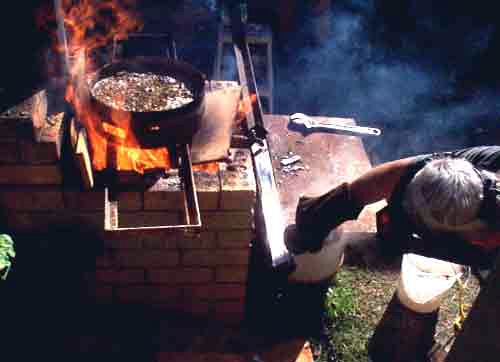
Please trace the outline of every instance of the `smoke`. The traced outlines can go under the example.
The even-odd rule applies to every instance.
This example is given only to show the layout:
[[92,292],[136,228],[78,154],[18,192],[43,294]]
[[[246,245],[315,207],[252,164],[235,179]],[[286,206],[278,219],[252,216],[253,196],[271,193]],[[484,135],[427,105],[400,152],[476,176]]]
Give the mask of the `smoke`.
[[[368,147],[378,147],[383,158],[392,159],[406,155],[468,145],[471,141],[469,132],[478,128],[481,121],[486,122],[500,114],[499,94],[490,89],[477,87],[472,91],[463,92],[463,76],[488,49],[495,29],[491,24],[476,24],[467,19],[438,19],[426,13],[432,11],[424,7],[407,10],[419,15],[412,25],[416,30],[398,33],[380,18],[371,2],[351,1],[341,7],[337,6],[322,19],[309,17],[302,30],[289,45],[286,59],[279,65],[277,86],[278,108],[281,113],[303,112],[312,114],[356,118],[359,123],[383,128],[383,135],[377,140],[367,140]],[[329,25],[329,37],[319,45],[311,42],[309,37],[325,22]]]

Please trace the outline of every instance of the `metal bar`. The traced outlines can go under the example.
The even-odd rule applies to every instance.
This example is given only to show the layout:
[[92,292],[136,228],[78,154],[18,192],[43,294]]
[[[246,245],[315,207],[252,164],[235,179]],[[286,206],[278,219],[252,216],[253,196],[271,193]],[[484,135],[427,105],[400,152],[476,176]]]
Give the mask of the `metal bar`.
[[232,4],[230,8],[231,22],[231,26],[234,48],[239,79],[241,84],[243,97],[250,97],[251,94],[255,94],[256,99],[252,107],[252,111],[247,117],[247,124],[250,131],[258,138],[264,138],[267,133],[264,125],[262,108],[259,94],[257,86],[250,52],[246,38],[245,25],[241,18],[240,7]]
[[180,151],[182,163],[180,168],[181,178],[184,182],[184,198],[186,221],[187,225],[201,226],[201,218],[197,193],[192,167],[190,148],[189,145],[182,145]]
[[276,185],[272,164],[270,161],[270,155],[266,139],[262,144],[254,143],[251,147],[253,157],[259,195],[259,204],[260,208],[258,217],[261,217],[260,224],[262,230],[258,230],[265,242],[271,254],[272,267],[289,269],[292,264],[291,256],[285,244],[284,236],[285,234],[285,222]]
[[234,48],[239,78],[242,89],[243,97],[248,97],[252,94],[256,94],[256,101],[252,105],[252,111],[247,117],[247,124],[252,140],[251,149],[256,178],[258,202],[256,216],[258,224],[257,233],[269,251],[272,268],[289,272],[293,266],[293,259],[285,244],[285,222],[281,207],[279,195],[276,185],[271,157],[266,138],[267,132],[264,125],[263,115],[250,52],[246,38],[245,24],[243,23],[238,2],[226,2],[229,10]]
[[57,37],[60,44],[62,44],[64,51],[61,56],[62,60],[62,64],[64,65],[64,76],[68,75],[70,70],[69,54],[69,50],[67,38],[65,29],[64,20],[63,10],[61,0],[54,0],[54,8],[57,24]]

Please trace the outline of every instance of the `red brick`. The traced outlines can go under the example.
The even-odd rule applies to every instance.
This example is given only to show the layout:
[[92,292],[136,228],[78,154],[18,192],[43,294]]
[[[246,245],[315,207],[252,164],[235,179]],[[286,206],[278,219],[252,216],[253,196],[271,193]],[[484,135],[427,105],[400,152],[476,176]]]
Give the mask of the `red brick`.
[[171,298],[166,298],[162,300],[154,300],[149,303],[149,307],[156,312],[162,313],[163,312],[169,313],[182,311],[184,307],[184,302],[181,297],[175,297]]
[[212,249],[216,247],[215,236],[214,232],[203,231],[199,233],[182,233],[176,239],[170,238],[164,239],[165,245],[164,247],[168,248],[187,249]]
[[215,312],[214,312],[216,320],[226,323],[231,324],[237,324],[242,322],[245,316],[245,302],[243,299],[238,301],[226,301],[220,302],[215,305]]
[[103,240],[109,240],[112,245],[119,246],[121,241],[131,246],[142,244],[143,248],[151,249],[164,249],[215,248],[215,232],[207,231],[200,231],[188,232],[184,230],[176,229],[151,229],[145,230],[143,229],[129,230],[103,231],[100,236]]
[[[64,192],[65,205],[69,208],[87,211],[88,210],[104,210],[104,190],[98,190],[96,191],[68,191]],[[119,207],[119,211],[126,210],[138,210],[142,209],[142,197],[140,192],[122,192],[118,194]]]
[[199,204],[200,210],[215,210],[219,209],[219,203],[221,186],[220,183],[219,173],[213,173],[201,171],[195,171],[194,176]]
[[5,217],[5,221],[8,228],[14,231],[28,231],[33,228],[31,223],[31,219],[28,213],[12,212],[8,212]]
[[124,269],[120,270],[108,269],[99,269],[94,273],[96,274],[95,278],[98,283],[123,284],[129,284],[140,283],[145,281],[144,270],[138,269]]
[[184,210],[184,198],[182,191],[149,191],[144,193],[144,210]]
[[198,190],[197,194],[199,203],[199,207],[201,211],[210,210],[215,210],[219,209],[219,204],[220,192],[208,191],[202,191]]
[[61,184],[62,180],[62,174],[58,165],[14,165],[10,166],[0,166],[0,184],[29,185],[41,185],[45,184],[49,185],[56,184]]
[[1,140],[0,143],[0,163],[8,163],[6,164],[16,163],[20,161],[17,142],[14,140]]
[[142,234],[142,239],[145,247],[154,249],[156,248],[177,249],[191,249],[195,248],[200,249],[215,248],[215,233],[210,231],[192,232],[187,232],[179,230],[177,231],[166,231],[162,233],[153,232],[153,233],[148,232]]
[[254,233],[249,229],[245,229],[247,230],[242,230],[222,231],[217,232],[217,246],[220,248],[247,248],[254,238]]
[[248,266],[241,266],[243,267],[238,266],[232,267],[234,266],[223,266],[216,268],[216,279],[215,277],[216,282],[220,282],[225,283],[227,282],[232,283],[244,283],[247,281],[248,271]]
[[178,241],[177,246],[181,249],[212,249],[216,247],[215,236],[215,232],[202,232],[199,237],[186,237]]
[[84,211],[93,210],[104,210],[104,191],[91,191],[87,192],[79,191],[64,191],[64,199],[66,207],[73,209],[86,210]]
[[183,253],[182,264],[185,266],[208,266],[231,265],[248,265],[249,250],[242,249],[240,250],[188,250]]
[[95,263],[97,267],[102,268],[106,268],[114,266],[115,262],[115,260],[111,254],[109,253],[104,254],[106,255],[100,255],[96,256]]
[[156,302],[169,301],[180,297],[181,293],[181,289],[177,287],[161,286],[162,285],[150,286],[143,286],[139,285],[135,286],[131,285],[132,286],[125,286],[116,288],[116,295],[119,301],[125,302],[129,302],[148,303]]
[[202,224],[203,229],[216,230],[249,229],[253,227],[253,217],[252,212],[248,211],[242,211],[224,212],[206,212],[202,213]]
[[33,164],[40,164],[53,163],[57,162],[59,158],[58,154],[57,145],[55,142],[38,142],[26,140],[21,140],[20,145],[20,150],[21,158],[22,162]]
[[150,211],[148,212],[144,211],[142,212],[119,212],[119,227],[134,227],[157,226],[163,226],[178,225],[181,221],[180,214],[175,212],[162,212]]
[[174,269],[152,269],[148,270],[149,280],[153,283],[178,284],[195,284],[213,282],[214,278],[214,273],[213,269],[205,268],[178,268]]
[[100,230],[104,227],[104,213],[99,211],[93,212],[82,212],[75,214],[74,218],[72,218],[70,222],[76,225],[80,225],[81,229]]
[[142,247],[142,235],[146,233],[151,233],[157,230],[149,230],[146,232],[143,230],[131,230],[101,230],[99,233],[99,237],[109,243],[110,246],[117,247],[123,242],[127,247],[125,248],[135,248]]
[[32,123],[30,119],[26,117],[3,117],[3,115],[0,115],[0,134],[3,139],[19,139],[21,136],[28,137],[33,140],[33,134],[30,135],[28,131],[32,127]]
[[98,212],[92,213],[85,213],[76,214],[60,212],[11,212],[7,214],[7,222],[10,227],[18,231],[28,231],[47,230],[54,227],[67,226],[79,227],[80,229],[93,230],[103,229],[103,213]]
[[181,304],[176,308],[180,311],[196,316],[210,316],[213,312],[213,302],[208,301],[204,300],[191,299],[187,299],[183,298]]
[[166,241],[162,239],[149,239],[149,238],[143,241],[143,247],[146,249],[165,249],[166,247]]
[[174,251],[152,250],[139,250],[135,251],[117,251],[116,255],[118,264],[125,267],[152,267],[175,266],[179,264],[180,257],[178,252]]
[[240,299],[245,297],[246,291],[246,286],[243,284],[222,284],[210,284],[186,286],[182,287],[184,298],[195,298],[210,300],[223,300]]
[[256,198],[256,194],[255,190],[247,190],[227,189],[223,188],[221,195],[221,203],[220,208],[223,210],[249,210],[255,207]]
[[256,190],[255,177],[253,171],[252,159],[249,150],[245,149],[231,149],[230,161],[220,173],[221,183],[221,191],[220,208],[224,210],[248,210],[254,207],[256,198]]
[[142,242],[145,248],[157,249],[172,248],[177,248],[176,241],[184,237],[186,233],[185,231],[177,229],[151,229],[153,230],[141,231],[136,235]]
[[123,239],[113,238],[109,238],[104,240],[104,246],[111,249],[140,249],[142,248],[142,244],[140,240],[136,239]]
[[37,210],[41,211],[45,210],[49,211],[54,210],[62,210],[64,207],[62,192],[51,189],[25,190],[21,190],[2,191],[0,194],[0,202],[3,208],[15,210],[22,210],[26,211]]

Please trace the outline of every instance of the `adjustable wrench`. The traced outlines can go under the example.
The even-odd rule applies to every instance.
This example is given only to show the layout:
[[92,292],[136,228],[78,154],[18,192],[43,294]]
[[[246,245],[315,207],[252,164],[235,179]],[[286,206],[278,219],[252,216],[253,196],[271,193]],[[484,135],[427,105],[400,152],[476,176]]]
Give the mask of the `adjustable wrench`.
[[290,116],[290,123],[294,126],[305,128],[306,131],[311,132],[315,130],[322,131],[330,130],[334,130],[348,132],[352,133],[370,135],[377,136],[381,135],[381,130],[377,128],[366,127],[343,124],[338,122],[333,121],[320,121],[306,115],[302,113],[295,113]]

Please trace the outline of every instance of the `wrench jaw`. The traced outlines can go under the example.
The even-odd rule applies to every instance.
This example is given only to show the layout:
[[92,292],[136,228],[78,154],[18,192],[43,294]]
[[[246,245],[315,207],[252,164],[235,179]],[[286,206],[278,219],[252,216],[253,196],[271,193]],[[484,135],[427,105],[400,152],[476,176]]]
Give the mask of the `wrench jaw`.
[[315,122],[313,120],[301,113],[294,113],[289,117],[290,122],[298,126],[302,126],[306,128],[310,128],[314,126],[313,122]]
[[311,133],[313,127],[308,119],[296,115],[303,115],[299,113],[298,113],[291,115],[289,118],[289,122],[288,127],[290,130],[299,132],[305,136],[310,133]]

